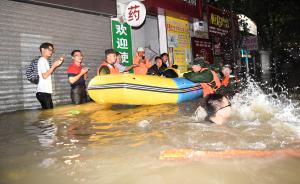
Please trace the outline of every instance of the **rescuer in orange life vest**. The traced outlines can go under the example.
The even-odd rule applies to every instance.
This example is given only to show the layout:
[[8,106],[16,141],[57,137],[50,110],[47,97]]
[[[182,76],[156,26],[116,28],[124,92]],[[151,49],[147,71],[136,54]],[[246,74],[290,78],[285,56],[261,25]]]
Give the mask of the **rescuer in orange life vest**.
[[236,76],[232,75],[231,74],[232,71],[230,65],[227,64],[222,67],[222,75],[221,86],[218,90],[218,93],[222,94],[226,96],[231,97],[235,94],[238,87],[239,81]]
[[182,76],[189,80],[196,83],[200,83],[203,89],[203,97],[206,97],[207,95],[215,93],[217,90],[221,85],[221,83],[218,77],[216,72],[213,71],[206,68],[206,64],[203,58],[196,58],[192,63],[191,61],[192,69],[193,71],[186,73]]
[[98,69],[97,75],[115,74],[120,74],[119,70],[118,69],[115,65],[116,61],[116,53],[114,49],[106,49],[105,52],[106,60],[104,60]]
[[146,75],[148,70],[151,66],[151,64],[148,58],[145,57],[145,49],[142,47],[138,47],[137,50],[136,54],[133,60],[133,64],[137,66],[134,67],[134,74],[141,74]]

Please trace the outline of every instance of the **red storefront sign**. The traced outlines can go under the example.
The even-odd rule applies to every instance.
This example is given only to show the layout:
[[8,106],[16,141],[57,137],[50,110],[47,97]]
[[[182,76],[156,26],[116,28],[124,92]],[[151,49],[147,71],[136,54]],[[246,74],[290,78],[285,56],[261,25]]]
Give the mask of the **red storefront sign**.
[[211,6],[207,6],[207,10],[208,26],[208,30],[210,35],[222,36],[227,35],[231,28],[230,14],[229,12],[224,10],[224,11],[217,8]]
[[210,63],[212,63],[214,62],[213,57],[212,44],[210,40],[206,39],[197,38],[193,37],[192,40],[193,57],[195,58],[199,57],[203,57],[204,59]]
[[147,0],[143,1],[143,3],[146,7],[148,13],[156,15],[158,14],[157,9],[160,8],[176,12],[176,13],[180,13],[187,16],[201,19],[202,17],[202,0]]
[[137,1],[131,1],[127,6],[125,12],[125,18],[127,22],[130,26],[137,27],[141,25],[144,21],[146,16],[146,11],[145,7],[141,2]]

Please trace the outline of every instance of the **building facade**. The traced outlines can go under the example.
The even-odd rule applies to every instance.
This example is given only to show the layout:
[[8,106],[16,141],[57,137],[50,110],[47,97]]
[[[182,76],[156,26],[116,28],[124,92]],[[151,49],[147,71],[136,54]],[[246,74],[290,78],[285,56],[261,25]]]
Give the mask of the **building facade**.
[[[55,72],[53,76],[53,94],[52,96],[54,104],[64,104],[70,102],[70,86],[67,79],[66,69],[71,62],[71,58],[70,54],[72,50],[79,49],[83,52],[85,66],[90,67],[89,79],[96,75],[96,70],[104,56],[104,50],[111,47],[111,16],[116,16],[116,1],[110,0],[99,1],[97,5],[97,0],[87,0],[84,6],[79,3],[71,2],[79,0],[73,0],[61,1],[63,4],[56,0],[26,1],[19,1],[1,0],[0,3],[0,66],[0,113],[26,109],[35,109],[41,107],[35,96],[37,86],[27,81],[25,73],[26,67],[34,57],[40,55],[39,50],[40,44],[44,42],[50,42],[54,44],[55,48],[55,53],[51,60],[58,58],[61,54],[65,54],[65,62]],[[77,7],[71,7],[72,4],[77,4]]]

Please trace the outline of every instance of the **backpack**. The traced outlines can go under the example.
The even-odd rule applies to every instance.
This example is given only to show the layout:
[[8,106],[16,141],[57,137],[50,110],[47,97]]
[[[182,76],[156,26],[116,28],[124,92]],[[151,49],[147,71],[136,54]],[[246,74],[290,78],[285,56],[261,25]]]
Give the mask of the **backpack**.
[[38,60],[39,60],[41,56],[38,56],[36,57],[31,61],[30,66],[29,64],[26,68],[26,74],[27,80],[34,84],[38,84],[39,82],[38,67]]

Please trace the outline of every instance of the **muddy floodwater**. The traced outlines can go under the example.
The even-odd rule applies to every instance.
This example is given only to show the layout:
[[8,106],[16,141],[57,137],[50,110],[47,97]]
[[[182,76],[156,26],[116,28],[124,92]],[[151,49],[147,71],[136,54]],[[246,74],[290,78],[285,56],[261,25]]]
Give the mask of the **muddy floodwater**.
[[233,115],[230,121],[224,126],[202,124],[201,111],[197,110],[198,105],[197,101],[180,104],[168,104],[153,106],[126,106],[122,105],[108,106],[91,103],[78,106],[72,105],[59,106],[52,110],[43,111],[39,110],[30,110],[4,114],[0,115],[0,184],[69,184],[73,183],[96,184],[104,183],[153,184],[167,183],[244,184],[300,184],[300,158],[290,156],[278,155],[260,158],[261,157],[205,158],[197,160],[163,161],[158,159],[161,151],[170,149],[219,150],[241,149],[246,150],[271,150],[300,149],[300,136],[299,105],[297,100],[272,98],[258,90],[236,95],[232,100]]

